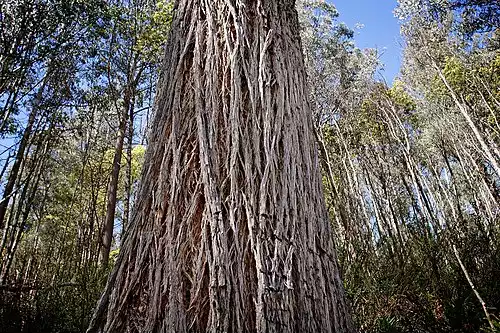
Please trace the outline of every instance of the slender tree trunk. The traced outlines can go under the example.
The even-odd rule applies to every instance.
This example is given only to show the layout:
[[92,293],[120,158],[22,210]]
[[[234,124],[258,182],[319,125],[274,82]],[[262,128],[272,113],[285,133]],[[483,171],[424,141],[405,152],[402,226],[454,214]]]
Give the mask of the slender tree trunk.
[[482,150],[498,177],[500,177],[500,167],[494,155],[485,141],[482,134],[472,119],[467,110],[465,103],[460,102],[459,98],[456,93],[447,80],[445,76],[433,59],[433,66],[437,72],[441,80],[446,87],[450,94],[455,104],[465,119],[468,125],[474,134],[474,135],[481,146]]
[[353,332],[338,268],[333,238],[324,200],[299,34],[299,27],[294,0],[266,1],[178,0],[157,100],[157,108],[135,213],[113,272],[90,325],[88,332]]
[[457,249],[455,245],[453,245],[453,250],[456,258],[468,282],[476,297],[480,303],[482,307],[485,314],[487,320],[492,331],[496,330],[485,302],[484,301],[477,290],[471,278],[470,277],[468,272],[461,259]]
[[127,226],[128,228],[130,217],[132,189],[132,153],[133,148],[134,128],[134,109],[130,108],[128,116],[127,137],[126,158],[125,183],[125,190],[124,209],[122,223],[122,236],[126,231]]
[[4,190],[2,199],[0,202],[0,230],[5,226],[5,218],[12,194],[13,196],[14,187],[18,179],[20,168],[25,156],[25,152],[30,140],[33,128],[35,124],[36,117],[38,112],[38,107],[34,107],[30,113],[25,130],[19,144],[19,147],[17,151],[15,160],[9,174],[8,178],[7,183]]
[[106,216],[105,216],[101,247],[100,251],[99,262],[103,267],[107,266],[110,252],[114,226],[115,213],[119,179],[125,134],[127,126],[128,113],[130,108],[130,99],[131,101],[129,86],[125,89],[123,109],[120,112],[118,132],[117,134],[115,148],[114,156],[112,164],[112,170],[108,187],[107,194]]
[[[0,266],[0,285],[4,285],[9,277],[9,271],[15,257],[16,252],[29,216],[38,185],[49,148],[49,140],[40,143],[40,145],[32,157],[35,162],[27,176],[28,180],[24,186],[19,200],[13,221],[15,226],[11,232],[9,244],[6,248],[6,255]],[[29,184],[33,181],[33,185]]]

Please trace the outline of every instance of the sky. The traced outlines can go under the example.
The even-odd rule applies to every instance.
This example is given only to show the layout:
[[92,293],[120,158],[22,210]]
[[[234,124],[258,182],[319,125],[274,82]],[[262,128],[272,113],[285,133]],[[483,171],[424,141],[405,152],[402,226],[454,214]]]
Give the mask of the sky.
[[328,0],[328,2],[333,3],[340,13],[339,21],[345,23],[349,28],[354,29],[357,23],[364,25],[363,28],[356,30],[355,39],[357,48],[377,48],[382,53],[381,60],[385,66],[384,70],[379,72],[378,78],[384,77],[389,85],[398,74],[401,62],[401,50],[402,52],[400,33],[400,27],[397,20],[392,13],[397,4],[397,0]]

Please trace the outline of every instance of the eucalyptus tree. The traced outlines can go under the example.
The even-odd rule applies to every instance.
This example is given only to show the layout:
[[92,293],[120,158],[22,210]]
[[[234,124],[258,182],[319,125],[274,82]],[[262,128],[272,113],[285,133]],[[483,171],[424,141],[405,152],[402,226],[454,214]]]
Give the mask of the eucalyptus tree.
[[337,239],[336,245],[348,292],[354,307],[355,318],[362,331],[456,330],[465,325],[478,329],[489,322],[475,319],[463,309],[471,309],[479,319],[482,310],[469,286],[471,281],[487,306],[496,306],[493,273],[497,262],[494,257],[498,250],[498,181],[494,165],[498,159],[497,112],[496,98],[491,92],[497,90],[495,34],[484,34],[475,39],[466,34],[458,12],[452,12],[447,1],[402,1],[398,13],[412,17],[402,27],[407,42],[402,77],[390,88],[374,81],[373,74],[377,65],[376,54],[363,54],[352,46],[349,34],[341,34],[334,7],[323,2],[305,1],[302,13],[304,45],[326,193],[326,199]]
[[156,109],[134,217],[112,274],[94,315],[89,332],[141,331],[212,332],[349,332],[353,330],[337,265],[333,239],[323,196],[311,111],[307,94],[305,70],[299,34],[300,30],[294,1],[238,2],[177,0],[156,102]]
[[[99,2],[90,1],[82,3],[73,2],[43,1],[30,2],[21,1],[2,3],[2,54],[3,60],[1,97],[3,122],[1,126],[5,129],[13,123],[20,137],[6,138],[2,131],[5,142],[11,145],[1,155],[9,155],[3,161],[3,169],[7,170],[2,189],[2,200],[0,204],[0,225],[2,229],[2,236],[0,246],[2,251],[0,280],[2,285],[6,282],[18,243],[24,231],[41,174],[50,151],[54,144],[66,115],[79,104],[80,93],[76,81],[77,69],[82,59],[81,51],[87,43],[82,38],[88,30],[88,24],[93,21],[98,11]],[[13,155],[13,160],[8,159]]]
[[[0,203],[0,227],[4,226],[7,208],[15,190],[14,186],[19,177],[19,172],[29,140],[33,134],[35,123],[40,117],[39,108],[26,106],[38,103],[46,93],[45,89],[50,89],[47,81],[52,79],[60,70],[66,66],[71,70],[75,57],[75,50],[83,44],[82,39],[87,27],[86,22],[92,21],[95,17],[95,13],[100,1],[89,1],[84,3],[52,1],[6,1],[1,4],[1,27],[0,54],[2,66],[0,78],[0,103],[1,109],[0,132],[4,138],[20,131],[20,140],[13,139],[15,143],[1,155],[6,155],[9,151],[13,151],[14,160],[4,159],[4,165],[11,163],[10,172],[4,185],[2,199]],[[67,83],[66,90],[71,90],[71,83]]]
[[116,133],[113,161],[108,184],[106,213],[103,227],[102,244],[100,254],[100,261],[103,266],[107,266],[112,243],[115,224],[118,189],[125,141],[127,137],[128,143],[126,150],[126,170],[127,196],[124,201],[123,228],[127,225],[130,213],[130,200],[131,192],[130,173],[131,157],[134,135],[134,125],[137,113],[149,109],[153,87],[156,82],[156,73],[162,58],[160,52],[170,25],[171,15],[171,5],[166,1],[160,1],[152,6],[137,0],[123,3],[111,1],[109,5],[109,12],[108,25],[105,32],[106,36],[101,42],[101,47],[96,50],[100,55],[100,60],[106,62],[106,67],[101,63],[96,63],[101,79],[105,82],[103,88],[111,102],[110,113],[115,113]]
[[352,154],[348,143],[350,134],[341,132],[343,127],[340,123],[351,120],[352,111],[360,106],[373,81],[373,75],[378,65],[375,50],[361,50],[355,47],[353,37],[355,32],[338,21],[339,14],[334,5],[319,1],[302,1],[299,13],[301,21],[303,44],[314,119],[315,129],[319,147],[321,163],[326,180],[325,184],[327,203],[335,226],[334,231],[336,235],[338,249],[342,255],[345,248],[353,246],[354,241],[345,230],[354,228],[354,221],[363,219],[358,214],[361,210],[353,211],[348,203],[359,198],[360,193],[353,189],[353,183],[357,183],[357,178],[343,177],[339,178],[336,170],[340,169],[344,175],[351,175],[354,165],[350,159]]
[[[58,300],[75,282],[69,282],[77,275],[72,254],[65,265],[61,264],[65,254],[71,253],[69,244],[76,238],[72,231],[78,228],[83,215],[70,218],[68,213],[55,216],[51,210],[68,192],[56,192],[63,182],[57,183],[54,175],[60,166],[55,162],[62,153],[61,146],[72,140],[79,131],[70,120],[78,110],[87,104],[83,74],[88,69],[85,65],[93,57],[87,51],[95,40],[92,34],[102,16],[103,1],[2,1],[1,6],[1,25],[2,89],[0,93],[0,102],[2,109],[2,144],[9,146],[2,153],[2,196],[0,215],[3,222],[0,246],[0,325],[7,330],[17,331],[21,330],[32,331],[48,329],[43,325],[31,325],[35,317],[43,312],[46,320],[52,314],[52,318],[43,322],[47,325],[54,325],[56,314],[53,310]],[[70,172],[66,180],[75,174]],[[38,303],[43,298],[47,303]]]
[[[433,281],[426,290],[436,298],[435,321],[426,320],[426,326],[447,327],[450,331],[466,325],[493,330],[496,324],[488,306],[494,307],[498,304],[492,287],[495,283],[492,273],[499,262],[494,258],[498,253],[498,163],[499,159],[497,122],[498,104],[492,92],[498,89],[497,69],[498,53],[495,34],[478,30],[471,35],[465,33],[460,11],[452,11],[456,3],[444,1],[402,1],[397,13],[409,19],[402,24],[406,45],[401,82],[389,90],[373,84],[372,93],[365,94],[361,108],[354,108],[354,118],[340,117],[338,123],[342,131],[348,131],[349,160],[356,171],[338,171],[334,163],[330,163],[336,188],[350,188],[348,197],[355,198],[356,191],[362,193],[358,202],[345,200],[345,210],[356,212],[361,207],[364,214],[343,214],[357,217],[343,223],[349,232],[360,230],[372,235],[372,242],[360,243],[360,247],[351,249],[346,261],[355,271],[346,270],[347,289],[354,295],[355,309],[384,308],[397,312],[397,306],[386,303],[380,293],[393,297],[398,306],[421,308],[403,317],[372,318],[368,315],[358,318],[362,327],[368,329],[383,319],[378,325],[392,326],[402,330],[411,322],[403,323],[412,317],[411,331],[421,320],[414,314],[428,311],[426,307],[405,298],[409,292],[415,300],[422,287],[409,278]],[[338,150],[335,139],[328,137],[331,162]],[[450,310],[473,308],[478,318],[483,314],[485,321],[473,319],[462,310]],[[373,276],[386,282],[381,286]],[[390,265],[394,274],[390,273],[385,265]],[[364,250],[371,245],[375,252]]]

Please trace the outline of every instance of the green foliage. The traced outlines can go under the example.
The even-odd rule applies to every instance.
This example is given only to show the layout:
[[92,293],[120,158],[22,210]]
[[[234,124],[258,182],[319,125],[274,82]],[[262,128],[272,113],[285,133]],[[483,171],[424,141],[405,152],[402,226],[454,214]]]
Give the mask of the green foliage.
[[[443,70],[443,73],[447,81],[455,92],[459,95],[461,95],[465,92],[467,88],[466,71],[462,62],[460,62],[457,58],[453,57],[446,57]],[[442,98],[450,95],[449,91],[445,84],[440,77],[436,74],[433,81],[431,91],[429,97],[432,98]]]
[[356,117],[358,121],[358,127],[361,134],[361,144],[369,144],[373,142],[374,139],[377,142],[383,142],[387,131],[386,125],[381,119],[378,114],[379,107],[374,101],[369,99],[365,99],[362,104],[359,113]]
[[486,327],[481,328],[482,333],[483,332],[492,333],[496,333],[500,332],[500,321],[495,316],[495,319],[492,319],[492,323],[493,327],[492,327],[489,325],[485,325]]
[[405,86],[403,82],[399,80],[395,80],[391,88],[388,89],[387,92],[388,97],[392,100],[395,105],[403,109],[403,112],[408,113],[412,112],[416,110],[416,104],[414,100],[405,90]]
[[464,38],[471,39],[476,35],[488,33],[494,31],[498,28],[499,24],[498,14],[500,7],[496,1],[484,0],[398,0],[398,6],[395,11],[395,15],[402,20],[407,20],[413,17],[423,16],[430,21],[445,21],[450,12],[454,14],[454,32],[460,34]]
[[[2,45],[8,45],[12,55],[1,51],[0,94],[0,137],[20,132],[23,136],[27,115],[36,111],[35,130],[26,133],[28,144],[7,218],[13,221],[0,251],[0,264],[4,263],[13,243],[15,252],[9,274],[0,287],[0,332],[84,332],[111,267],[100,267],[98,260],[104,217],[106,213],[108,183],[116,139],[115,135],[126,87],[130,86],[135,99],[131,109],[138,124],[152,101],[157,68],[162,56],[156,53],[164,44],[171,19],[171,6],[163,2],[149,12],[147,8],[136,3],[95,0],[62,1],[58,0],[10,1],[0,7],[2,24]],[[133,198],[142,166],[145,147],[136,144],[132,150],[131,177]],[[125,186],[126,158],[123,156],[119,184],[116,224],[121,223],[124,202],[127,197]],[[2,164],[8,154],[15,154],[18,144],[2,154]],[[1,186],[12,176],[7,167]],[[115,234],[114,247],[119,246],[119,236]],[[142,135],[135,129],[133,139]],[[110,254],[114,259],[118,252],[117,248]],[[32,180],[32,187],[24,186]]]
[[401,332],[400,326],[397,317],[378,317],[375,332],[378,333],[397,333]]
[[118,257],[120,250],[118,247],[117,249],[115,249],[111,251],[110,252],[110,262],[114,264],[114,262],[115,264]]
[[136,145],[132,150],[132,154],[131,175],[132,181],[133,183],[139,181],[141,170],[142,172],[142,166],[144,162],[144,158],[146,150],[146,147],[142,145]]
[[[493,126],[498,126],[498,108],[498,100],[500,97],[500,61],[500,53],[497,53],[494,57],[480,58],[473,62],[468,64],[455,57],[450,56],[446,58],[442,71],[447,83],[456,95],[463,99],[470,106],[474,105],[473,111],[480,121]],[[446,85],[440,77],[436,74],[427,95],[430,100],[438,102],[446,102],[451,103],[451,93]]]
[[[481,307],[451,252],[439,241],[430,242],[422,236],[407,244],[408,256],[403,265],[397,262],[390,252],[382,252],[376,257],[367,254],[357,268],[351,267],[345,276],[346,289],[354,307],[356,320],[362,332],[399,332],[403,333],[424,332],[432,333],[451,332],[477,332],[482,326],[485,330],[488,326]],[[476,286],[491,309],[497,308],[500,295],[494,271],[499,267],[498,253],[487,254],[483,261],[484,272],[474,275]],[[479,251],[483,254],[486,249],[481,249],[481,241],[474,237],[461,244],[461,252],[466,253]],[[366,275],[365,271],[371,271],[370,275]],[[471,235],[477,231],[470,230]]]
[[[498,179],[478,149],[477,139],[456,106],[449,90],[437,74],[436,63],[461,103],[465,105],[481,133],[494,148],[498,145],[498,74],[498,50],[485,47],[490,44],[487,39],[472,46],[455,33],[452,13],[447,12],[446,1],[441,1],[441,12],[421,6],[432,1],[414,1],[400,1],[410,18],[404,25],[407,46],[404,72],[391,88],[373,82],[350,104],[325,103],[327,109],[336,107],[335,122],[338,126],[337,131],[323,131],[331,164],[328,169],[334,174],[324,178],[327,202],[337,240],[337,250],[346,288],[360,332],[371,333],[380,332],[471,333],[490,329],[481,306],[458,263],[451,246],[456,245],[468,272],[494,319],[500,307],[499,266],[498,203],[491,197],[498,195]],[[328,181],[334,178],[337,193],[333,194]],[[487,206],[496,212],[489,215]]]
[[14,292],[10,293],[4,291],[0,296],[0,319],[1,331],[7,333],[25,332],[36,333],[58,332],[69,333],[84,332],[90,320],[90,315],[104,286],[102,278],[95,269],[77,271],[72,281],[43,288],[39,287],[31,290],[32,297],[29,304],[24,303],[19,301],[19,295]]
[[[396,80],[390,89],[380,84],[375,85],[372,92],[368,96],[364,98],[360,107],[359,112],[355,115],[357,135],[360,137],[360,144],[364,145],[368,145],[374,142],[386,144],[391,140],[387,121],[387,112],[391,112],[396,111],[400,120],[415,129],[420,128],[419,116],[416,112],[416,104],[413,98],[404,90],[404,86],[402,82]],[[384,109],[387,109],[384,114]]]
[[140,20],[143,20],[143,30],[138,35],[135,50],[144,56],[147,61],[153,62],[160,58],[161,58],[164,45],[169,32],[173,14],[173,1],[161,0],[156,3],[156,7],[152,13],[145,13],[140,16]]

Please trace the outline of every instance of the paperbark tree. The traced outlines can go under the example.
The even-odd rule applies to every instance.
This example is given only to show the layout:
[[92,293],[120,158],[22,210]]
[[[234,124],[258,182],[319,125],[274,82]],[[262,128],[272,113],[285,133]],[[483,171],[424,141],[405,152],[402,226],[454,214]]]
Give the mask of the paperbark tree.
[[325,205],[299,34],[299,27],[294,0],[266,1],[178,0],[157,97],[155,117],[134,214],[114,270],[94,314],[88,332],[353,332],[337,263],[334,243]]

